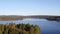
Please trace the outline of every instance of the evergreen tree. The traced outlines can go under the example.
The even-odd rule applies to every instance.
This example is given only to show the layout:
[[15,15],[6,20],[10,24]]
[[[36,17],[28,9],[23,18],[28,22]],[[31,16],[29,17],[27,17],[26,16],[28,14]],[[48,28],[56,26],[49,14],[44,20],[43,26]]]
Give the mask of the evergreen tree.
[[34,34],[40,34],[40,30],[39,26],[35,25],[34,28]]
[[3,33],[4,29],[4,25],[2,24],[0,24],[0,31],[2,31]]
[[0,34],[40,34],[40,30],[39,26],[35,25],[34,27],[34,25],[26,24],[16,24],[13,23],[9,24],[4,24],[6,25],[0,24]]
[[31,27],[29,33],[30,34],[34,34],[34,29],[35,28]]

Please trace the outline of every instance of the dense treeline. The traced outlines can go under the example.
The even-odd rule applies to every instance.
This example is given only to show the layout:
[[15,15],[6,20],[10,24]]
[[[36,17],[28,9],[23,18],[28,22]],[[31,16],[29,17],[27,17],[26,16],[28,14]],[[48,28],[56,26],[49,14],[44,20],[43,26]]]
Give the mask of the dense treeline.
[[0,20],[23,20],[23,18],[21,16],[20,18],[16,17],[0,17]]
[[35,25],[25,24],[16,24],[13,23],[9,24],[3,24],[5,25],[1,24],[0,25],[0,34],[40,34],[40,30],[39,26]]

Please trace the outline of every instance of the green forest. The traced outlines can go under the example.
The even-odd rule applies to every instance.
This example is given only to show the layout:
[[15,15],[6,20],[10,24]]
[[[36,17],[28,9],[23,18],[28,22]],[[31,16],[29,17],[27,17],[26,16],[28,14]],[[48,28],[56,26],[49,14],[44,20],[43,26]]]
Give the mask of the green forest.
[[19,24],[12,23],[8,24],[0,24],[0,34],[40,34],[40,27],[37,25],[24,24]]

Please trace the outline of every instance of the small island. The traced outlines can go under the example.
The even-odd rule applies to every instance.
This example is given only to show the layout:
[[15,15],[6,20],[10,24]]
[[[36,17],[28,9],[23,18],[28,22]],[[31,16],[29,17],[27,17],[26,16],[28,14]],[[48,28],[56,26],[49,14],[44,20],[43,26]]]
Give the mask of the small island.
[[9,24],[0,24],[0,34],[40,34],[40,30],[39,26],[35,25],[25,24],[19,24],[11,23]]

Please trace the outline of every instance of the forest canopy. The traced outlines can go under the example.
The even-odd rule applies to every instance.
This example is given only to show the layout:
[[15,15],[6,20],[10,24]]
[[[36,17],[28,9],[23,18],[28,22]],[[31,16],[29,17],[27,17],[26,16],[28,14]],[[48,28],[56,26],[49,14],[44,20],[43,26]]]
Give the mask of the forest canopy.
[[12,23],[8,24],[0,24],[0,34],[40,34],[40,27],[36,25],[24,24],[19,24]]

